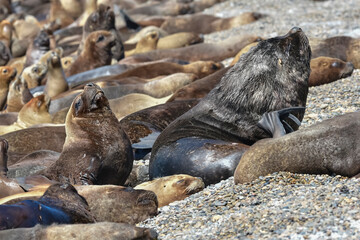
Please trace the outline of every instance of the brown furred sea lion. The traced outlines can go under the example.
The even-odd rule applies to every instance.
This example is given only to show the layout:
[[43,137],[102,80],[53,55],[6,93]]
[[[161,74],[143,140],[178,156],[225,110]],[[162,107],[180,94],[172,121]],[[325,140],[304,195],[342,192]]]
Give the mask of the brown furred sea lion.
[[15,228],[26,228],[35,226],[36,224],[47,225],[55,223],[90,223],[95,222],[95,219],[90,212],[87,202],[83,197],[79,195],[75,188],[69,184],[54,184],[49,187],[39,201],[28,200],[22,201],[12,205],[0,205],[0,230]]
[[41,85],[48,70],[48,69],[47,65],[44,65],[40,63],[36,63],[32,65],[25,68],[21,74],[21,78],[22,78],[26,81],[28,89],[29,88],[34,88]]
[[227,18],[220,18],[215,16],[204,14],[196,14],[180,16],[175,17],[166,19],[161,26],[161,28],[170,34],[180,32],[192,32],[200,34],[208,34],[217,31],[221,31],[225,30],[242,25],[248,24],[257,20],[265,15],[259,13],[253,12],[247,12],[238,16]]
[[140,40],[136,45],[135,49],[129,50],[130,51],[125,51],[125,57],[131,56],[131,55],[135,54],[144,53],[156,49],[159,38],[159,36],[157,32],[153,31],[146,34],[146,36],[140,39]]
[[243,156],[234,174],[234,178],[235,184],[251,182],[260,176],[264,176],[273,172],[286,171],[294,173],[315,174],[335,174],[350,177],[359,176],[360,172],[360,112],[355,112],[332,118],[302,129],[298,131],[279,138],[261,140],[252,146]]
[[122,129],[117,119],[109,107],[109,103],[101,88],[94,84],[90,83],[85,86],[84,91],[75,98],[69,111],[65,122],[66,130],[66,138],[61,155],[57,161],[44,171],[44,175],[50,179],[62,182],[69,182],[75,184],[124,184],[131,171],[133,163],[133,155],[129,139],[126,134]]
[[26,103],[30,101],[33,97],[24,78],[18,76],[15,80],[10,83],[9,92],[8,91],[7,102],[7,106],[6,111],[9,112],[19,112]]
[[[310,73],[310,66],[311,50],[306,36],[300,28],[294,27],[285,35],[261,41],[257,46],[242,56],[237,64],[227,72],[215,88],[193,108],[170,124],[160,135],[154,143],[150,161],[149,172],[150,179],[176,174],[187,174],[200,177],[204,180],[205,185],[216,183],[233,175],[242,155],[250,145],[261,139],[275,136],[279,136],[298,128],[298,125],[288,129],[287,116],[281,117],[284,108],[297,107],[305,107],[308,90],[308,80]],[[266,120],[273,129],[265,131],[264,116],[278,116],[270,120]],[[301,122],[304,114],[304,108],[299,108],[296,113]],[[283,118],[281,123],[277,117]],[[285,129],[281,129],[283,124]]]
[[159,49],[165,49],[178,48],[187,46],[203,42],[203,38],[199,36],[199,35],[192,32],[179,32],[161,38],[158,40],[156,48]]
[[6,104],[9,87],[10,82],[14,79],[17,73],[16,69],[9,66],[3,66],[1,67],[0,68],[0,111],[4,109]]
[[46,85],[45,84],[44,93],[46,94],[51,98],[56,96],[61,93],[66,91],[69,87],[65,77],[64,70],[63,70],[60,56],[55,52],[52,52],[51,56],[48,59],[48,69]]
[[66,76],[70,76],[79,73],[92,69],[106,65],[110,65],[112,56],[111,51],[112,46],[114,46],[115,42],[115,38],[110,32],[106,31],[96,31],[89,34],[85,42],[84,47],[81,53],[78,57],[69,68],[65,72]]
[[172,202],[182,200],[190,195],[198,192],[204,189],[205,186],[202,180],[199,178],[184,174],[179,174],[160,178],[147,182],[138,185],[133,189],[141,189],[145,190],[152,191],[156,194],[158,201],[158,206],[161,207],[169,204]]

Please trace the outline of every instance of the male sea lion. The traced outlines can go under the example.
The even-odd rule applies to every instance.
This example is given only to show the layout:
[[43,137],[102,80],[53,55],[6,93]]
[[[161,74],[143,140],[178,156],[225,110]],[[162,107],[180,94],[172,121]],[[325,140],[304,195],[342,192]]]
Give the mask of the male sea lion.
[[49,106],[50,102],[50,98],[45,95],[40,95],[35,97],[25,104],[19,112],[17,121],[13,124],[8,126],[0,126],[0,135],[2,135],[14,131],[29,127],[36,124],[47,123],[51,123],[51,116],[48,111]]
[[[233,175],[235,169],[242,155],[250,145],[261,139],[286,134],[279,120],[273,125],[275,130],[268,131],[263,128],[276,118],[264,124],[264,117],[282,115],[284,111],[276,111],[281,109],[298,106],[305,107],[308,90],[308,78],[310,74],[310,66],[311,50],[306,36],[300,28],[294,27],[286,35],[262,41],[241,58],[237,64],[227,72],[215,88],[193,108],[170,124],[160,135],[154,144],[151,156],[149,170],[150,179],[181,173],[201,177],[206,185],[216,183]],[[300,111],[296,114],[301,121],[304,113]],[[294,126],[295,131],[299,126]]]
[[138,185],[133,189],[141,189],[145,190],[152,191],[156,194],[158,201],[158,206],[161,207],[169,204],[172,202],[182,200],[190,195],[198,192],[204,189],[204,182],[199,178],[193,177],[189,175],[183,174],[177,174],[179,175],[174,175],[160,178],[147,182]]
[[133,160],[133,155],[129,139],[125,133],[121,128],[119,123],[109,106],[109,103],[100,87],[91,83],[84,88],[84,91],[75,98],[69,111],[65,122],[66,130],[66,138],[60,158],[52,165],[44,171],[44,175],[50,179],[64,182],[68,182],[78,184],[124,184],[131,171]]
[[31,89],[41,85],[48,70],[48,69],[47,65],[44,65],[40,63],[36,63],[32,65],[25,68],[22,73],[21,76],[26,82],[27,83],[27,87]]
[[8,149],[8,142],[4,139],[1,138],[0,141],[0,198],[19,193],[23,193],[25,191],[19,185],[16,181],[12,180],[7,177],[7,173],[8,169],[7,167],[8,153],[7,155]]
[[201,60],[205,61],[209,60],[214,61],[221,61],[227,58],[233,57],[245,46],[253,42],[258,40],[259,37],[251,35],[243,35],[231,37],[223,41],[216,43],[201,43],[180,48],[172,49],[159,49],[144,53],[140,54],[136,54],[127,58],[128,59],[139,59],[146,58],[152,61],[170,57],[187,61],[196,61]]
[[95,222],[95,219],[90,212],[86,200],[78,194],[75,188],[69,184],[54,184],[48,188],[42,197],[37,201],[27,200],[11,205],[0,205],[0,230],[15,228],[26,228],[35,226],[36,224],[47,225],[54,223],[90,223]]
[[0,231],[0,238],[9,240],[28,239],[34,238],[38,240],[58,239],[60,237],[63,239],[96,239],[139,239],[154,240],[158,239],[157,234],[153,229],[138,227],[125,223],[101,222],[96,223],[86,224],[69,224],[53,225],[45,227],[37,224],[34,228],[24,228],[12,229]]
[[6,104],[9,87],[10,82],[14,79],[17,73],[16,69],[8,66],[2,66],[4,67],[0,67],[0,111],[4,109]]
[[59,55],[55,52],[53,52],[49,58],[48,61],[48,69],[46,85],[44,91],[44,93],[48,95],[51,98],[56,96],[59,94],[68,90],[68,86],[62,66],[61,60]]
[[111,48],[115,43],[115,38],[110,32],[106,31],[96,31],[91,33],[90,33],[85,42],[84,47],[81,53],[71,66],[67,70],[65,74],[69,76],[99,67],[106,65],[110,65],[112,56],[111,52]]
[[355,68],[360,68],[360,57],[359,53],[360,43],[360,39],[346,36],[338,36],[325,39],[315,39],[317,38],[310,39],[310,43],[313,53],[312,57],[315,58],[322,56],[337,58],[347,62],[351,62]]
[[339,79],[344,78],[351,76],[352,72],[353,72],[354,68],[353,64],[349,62],[345,62],[339,59],[326,57],[318,57],[311,60],[310,65],[311,69],[311,73],[309,79],[309,87],[314,86],[318,86],[324,84],[330,83]]
[[257,20],[265,15],[259,13],[253,12],[247,12],[238,16],[227,18],[220,18],[215,16],[204,14],[195,14],[175,17],[166,19],[161,26],[161,28],[170,34],[180,32],[193,32],[199,34],[208,34],[217,31],[221,31],[225,30],[242,25],[248,24]]
[[280,171],[286,171],[294,173],[317,174],[335,174],[350,177],[359,176],[360,170],[360,164],[359,160],[360,152],[360,112],[355,112],[332,118],[305,128],[280,138],[268,139],[261,140],[255,144],[245,153],[236,169],[234,176],[235,184],[250,182],[261,176]]

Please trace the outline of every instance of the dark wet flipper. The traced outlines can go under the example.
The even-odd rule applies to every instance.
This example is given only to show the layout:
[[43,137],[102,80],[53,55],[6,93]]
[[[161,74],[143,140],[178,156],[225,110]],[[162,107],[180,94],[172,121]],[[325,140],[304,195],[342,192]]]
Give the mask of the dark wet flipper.
[[258,126],[267,132],[273,137],[280,137],[285,135],[286,134],[286,130],[284,128],[283,124],[280,119],[279,116],[278,111],[272,111],[274,112],[264,113],[262,117],[258,123]]
[[293,128],[285,121],[283,120],[281,121],[286,132],[287,133],[289,133],[294,132]]

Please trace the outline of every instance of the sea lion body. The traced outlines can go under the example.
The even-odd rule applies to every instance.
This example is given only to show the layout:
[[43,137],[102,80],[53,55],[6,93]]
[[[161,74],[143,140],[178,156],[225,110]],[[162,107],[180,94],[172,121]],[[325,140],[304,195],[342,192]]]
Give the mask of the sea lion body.
[[16,69],[12,67],[6,66],[2,66],[4,67],[0,67],[0,111],[4,109],[6,104],[7,98],[8,93],[9,89],[10,82],[14,79],[17,73]]
[[156,49],[165,49],[178,48],[187,46],[203,42],[203,38],[199,36],[199,35],[192,32],[177,32],[179,33],[172,34],[162,38],[161,37],[157,43]]
[[65,77],[64,70],[63,70],[60,56],[55,52],[54,51],[48,60],[48,70],[46,86],[45,85],[44,93],[48,95],[51,98],[56,96],[61,93],[66,91],[69,87]]
[[202,180],[198,178],[183,174],[175,175],[160,178],[147,182],[138,185],[133,189],[141,189],[145,190],[152,191],[156,194],[158,201],[160,207],[170,204],[172,202],[182,200],[190,195],[200,191],[204,189],[204,184]]
[[109,106],[108,101],[103,92],[97,85],[92,84],[88,84],[82,93],[75,98],[67,116],[65,124],[66,128],[66,138],[60,158],[55,163],[45,170],[44,175],[50,179],[64,182],[68,182],[76,184],[124,184],[131,171],[133,160],[133,155],[129,139],[125,133],[121,128],[119,123]]
[[360,166],[359,162],[360,150],[359,136],[360,128],[360,112],[355,112],[332,118],[305,128],[280,138],[268,139],[261,140],[252,146],[244,155],[236,169],[234,176],[235,183],[245,183],[253,181],[260,176],[264,176],[273,172],[286,171],[294,173],[313,174],[333,174],[351,177],[358,175],[360,172]]
[[[257,125],[263,114],[269,112],[296,106],[305,106],[308,89],[308,80],[310,73],[310,65],[311,51],[307,38],[300,28],[293,28],[284,36],[269,39],[260,42],[257,46],[241,57],[239,62],[227,72],[216,87],[192,109],[174,121],[160,134],[155,143],[151,155],[149,173],[150,179],[175,174],[187,174],[201,177],[206,185],[217,182],[229,176],[234,172],[243,152],[252,144],[261,139],[273,136]],[[199,153],[206,157],[206,153],[213,154],[213,149],[219,148],[230,149],[223,151],[225,158],[205,159],[210,164],[199,165],[204,158],[196,159],[196,155],[190,152],[203,148]],[[220,172],[214,175],[209,169],[218,169],[223,168]],[[299,113],[298,117],[301,121],[304,113]],[[245,146],[233,147],[232,143]],[[215,149],[215,153],[223,154]]]

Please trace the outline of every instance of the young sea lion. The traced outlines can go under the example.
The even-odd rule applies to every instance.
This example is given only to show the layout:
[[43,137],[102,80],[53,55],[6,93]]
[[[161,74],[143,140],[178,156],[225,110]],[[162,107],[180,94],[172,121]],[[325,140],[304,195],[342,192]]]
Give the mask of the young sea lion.
[[199,192],[204,189],[204,182],[199,178],[193,177],[189,175],[183,174],[177,174],[179,175],[174,175],[160,178],[147,182],[138,185],[133,189],[141,189],[145,190],[152,191],[156,194],[158,201],[158,206],[161,207],[169,204],[172,202],[182,200],[192,194]]
[[84,48],[81,53],[71,66],[67,70],[65,74],[69,76],[89,70],[106,65],[110,65],[112,56],[111,49],[115,43],[115,39],[114,35],[107,31],[97,31],[90,33],[85,42]]
[[42,197],[37,201],[27,200],[11,205],[0,205],[0,230],[15,228],[26,228],[35,226],[36,224],[49,225],[55,223],[90,223],[95,222],[95,219],[90,212],[86,200],[81,196],[78,193],[74,187],[68,184],[54,184],[48,188]]
[[7,106],[6,111],[9,112],[19,112],[26,103],[30,101],[33,97],[24,78],[18,76],[15,80],[10,83],[9,92],[8,91],[7,102]]
[[156,49],[159,38],[159,36],[157,32],[150,32],[146,34],[146,36],[139,41],[134,49],[127,51],[125,51],[125,57],[132,56],[130,55],[147,52]]
[[2,66],[4,67],[0,67],[0,111],[4,109],[6,104],[9,87],[10,82],[14,79],[17,73],[16,69],[8,66]]
[[32,65],[25,68],[21,74],[21,78],[22,78],[26,81],[28,89],[29,88],[34,88],[38,86],[42,85],[43,80],[47,73],[48,69],[47,65],[44,65],[40,63],[36,63]]
[[[169,175],[182,173],[201,177],[206,185],[218,182],[233,175],[235,169],[244,151],[252,144],[261,139],[272,137],[276,132],[270,133],[257,124],[263,118],[263,114],[267,115],[271,113],[282,114],[276,110],[297,106],[305,107],[308,90],[308,80],[310,73],[310,66],[311,50],[306,36],[300,28],[294,27],[286,35],[262,41],[241,58],[237,64],[227,72],[215,88],[193,108],[170,124],[160,135],[154,144],[151,156],[149,170],[150,179]],[[301,122],[304,113],[299,111],[297,115]],[[280,120],[275,126],[281,125]]]
[[244,155],[236,169],[234,176],[235,184],[251,182],[260,176],[264,176],[273,172],[286,171],[294,173],[319,174],[333,174],[346,176],[348,177],[359,176],[360,170],[359,158],[360,154],[360,134],[360,112],[355,112],[332,118],[299,130],[280,138],[262,140],[253,145]]
[[60,158],[52,165],[44,171],[44,175],[52,180],[77,184],[124,184],[131,171],[133,160],[133,155],[130,142],[127,136],[121,127],[117,119],[109,107],[109,103],[102,89],[96,85],[91,83],[85,86],[84,91],[75,98],[67,115],[65,124],[66,128],[66,138]]
[[157,43],[156,49],[165,49],[178,48],[188,46],[194,44],[201,43],[203,42],[203,38],[199,36],[199,35],[192,32],[177,32],[179,33],[172,34],[162,38],[161,37]]
[[61,93],[69,89],[62,66],[61,60],[59,55],[55,52],[54,51],[48,59],[48,69],[46,85],[44,91],[44,93],[48,95],[51,98],[56,96]]

